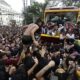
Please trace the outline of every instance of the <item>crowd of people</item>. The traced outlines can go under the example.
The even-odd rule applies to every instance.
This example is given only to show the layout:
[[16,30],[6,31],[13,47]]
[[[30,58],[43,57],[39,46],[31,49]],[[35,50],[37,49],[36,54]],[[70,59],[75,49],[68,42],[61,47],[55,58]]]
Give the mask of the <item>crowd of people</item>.
[[[46,24],[45,24],[41,21],[37,21],[35,25],[34,23],[21,27],[15,26],[16,25],[8,26],[0,26],[0,80],[80,80],[80,39],[79,41],[80,35],[80,22],[79,22],[75,25],[70,22],[71,21],[66,21],[64,24],[64,25],[51,22],[49,22]],[[54,41],[49,41],[50,37],[49,37],[48,41],[47,38],[44,42],[41,37],[41,34],[46,34],[55,38],[56,38],[54,43]],[[59,39],[57,40],[56,36],[59,36]]]

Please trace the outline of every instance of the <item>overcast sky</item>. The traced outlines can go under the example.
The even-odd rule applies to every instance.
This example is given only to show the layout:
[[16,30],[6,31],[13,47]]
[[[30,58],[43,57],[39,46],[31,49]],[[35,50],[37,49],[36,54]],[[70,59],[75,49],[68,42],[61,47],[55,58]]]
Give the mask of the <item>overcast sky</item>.
[[[23,0],[5,0],[6,2],[10,4],[13,9],[18,12],[21,12],[23,7]],[[35,0],[39,2],[44,2],[44,0]]]

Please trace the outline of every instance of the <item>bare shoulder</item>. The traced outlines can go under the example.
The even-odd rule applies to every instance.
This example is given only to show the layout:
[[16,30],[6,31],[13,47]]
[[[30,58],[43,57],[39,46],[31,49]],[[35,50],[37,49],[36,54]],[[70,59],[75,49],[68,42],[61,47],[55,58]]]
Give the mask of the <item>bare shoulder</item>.
[[38,28],[40,27],[36,24],[34,23],[32,23],[27,26],[29,26],[35,28],[35,27]]
[[24,29],[28,28],[28,25],[24,25],[26,26],[23,26],[23,30]]

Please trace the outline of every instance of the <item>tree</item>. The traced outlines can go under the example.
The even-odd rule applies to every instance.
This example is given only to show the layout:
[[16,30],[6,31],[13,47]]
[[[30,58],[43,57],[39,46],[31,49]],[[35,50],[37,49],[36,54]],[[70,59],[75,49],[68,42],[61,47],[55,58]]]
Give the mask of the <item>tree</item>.
[[80,7],[80,2],[78,0],[77,3],[76,1],[74,5],[78,7]]
[[23,23],[26,24],[28,24],[36,21],[37,18],[39,18],[43,19],[44,17],[44,12],[46,7],[48,3],[48,0],[45,0],[45,3],[44,4],[36,2],[35,2],[30,6],[29,6],[25,9],[23,13],[24,17]]
[[80,0],[64,0],[64,4],[66,4],[68,6],[73,6],[80,7]]
[[42,20],[44,17],[44,13],[47,6],[49,2],[49,0],[45,0],[45,3],[43,4],[41,4],[42,12]]
[[23,13],[24,18],[23,23],[24,24],[28,24],[32,22],[32,16],[29,12],[30,7],[29,7],[25,9]]
[[42,14],[41,5],[43,5],[37,2],[33,2],[35,3],[33,5],[29,6],[25,9],[23,13],[24,17],[24,19],[23,23],[29,24],[30,23],[35,22],[36,18],[41,16]]

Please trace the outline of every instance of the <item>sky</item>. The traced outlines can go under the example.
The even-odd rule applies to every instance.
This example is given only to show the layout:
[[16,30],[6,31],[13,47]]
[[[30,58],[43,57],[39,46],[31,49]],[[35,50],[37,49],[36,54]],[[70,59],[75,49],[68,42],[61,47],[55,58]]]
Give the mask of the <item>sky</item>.
[[[23,7],[23,0],[5,0],[7,3],[11,5],[12,9],[20,13],[22,11]],[[39,2],[44,2],[44,0],[35,0]]]

